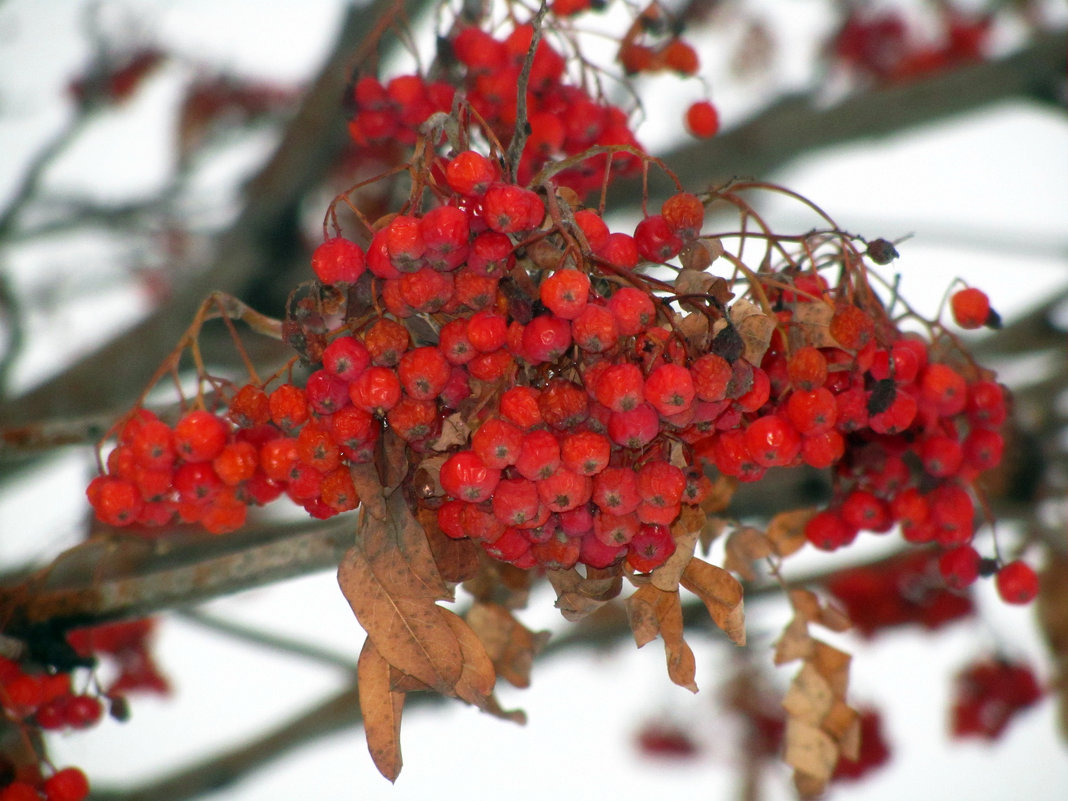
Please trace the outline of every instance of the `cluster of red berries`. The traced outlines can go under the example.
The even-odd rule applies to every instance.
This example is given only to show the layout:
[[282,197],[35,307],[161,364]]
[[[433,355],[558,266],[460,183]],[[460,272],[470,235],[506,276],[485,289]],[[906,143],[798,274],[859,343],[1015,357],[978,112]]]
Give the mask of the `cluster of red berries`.
[[[760,479],[768,467],[804,465],[833,470],[835,493],[830,505],[807,522],[805,535],[818,549],[833,550],[852,543],[860,531],[884,533],[899,525],[904,540],[915,544],[935,543],[955,553],[941,562],[947,581],[959,590],[980,576],[980,556],[969,546],[976,528],[977,507],[970,486],[977,475],[999,465],[1005,444],[999,429],[1008,414],[1004,388],[965,360],[954,364],[934,360],[936,347],[917,337],[905,336],[878,322],[880,316],[853,304],[839,302],[827,324],[828,339],[788,349],[794,319],[813,320],[812,303],[822,303],[831,290],[820,275],[799,274],[788,285],[783,274],[767,287],[781,327],[773,337],[759,367],[753,368],[752,388],[759,395],[741,415],[716,418],[714,436],[695,444],[696,452],[712,461],[721,472],[749,482]],[[1005,579],[997,584],[1007,602],[1029,602],[1038,582]],[[1031,571],[1025,563],[1015,563],[1010,573]]]
[[[450,112],[457,90],[500,142],[508,144],[516,127],[517,101],[521,75],[534,33],[532,25],[519,25],[501,39],[476,26],[460,27],[448,41],[451,57],[462,72],[453,84],[429,81],[418,75],[401,75],[384,84],[370,75],[356,81],[353,92],[355,109],[349,125],[350,134],[359,147],[372,147],[390,143],[413,144],[420,133],[420,127],[434,112]],[[545,165],[583,152],[596,145],[639,147],[623,110],[591,96],[583,87],[568,84],[564,57],[543,38],[535,49],[527,80],[526,142],[516,169],[517,181],[525,186]],[[602,188],[610,162],[604,154],[586,159],[554,175],[553,182],[582,194]],[[632,153],[614,154],[611,163],[612,176],[630,174],[640,165]]]
[[851,12],[832,41],[830,50],[833,56],[851,69],[881,81],[900,81],[983,59],[986,53],[992,21],[989,16],[974,16],[954,7],[952,3],[940,4],[939,34],[934,41],[923,41],[914,26],[899,12]]
[[[149,639],[154,627],[153,619],[147,618],[73,630],[66,636],[79,665],[95,665],[100,657],[106,656],[116,664],[118,673],[107,689],[96,693],[75,691],[72,672],[31,662],[19,663],[0,656],[0,705],[6,718],[24,731],[32,733],[85,730],[100,722],[105,712],[118,721],[128,717],[127,693],[144,691],[166,693],[169,689],[149,650]],[[38,763],[16,764],[9,758],[0,756],[0,801],[80,801],[88,795],[89,785],[83,772],[74,766],[56,770]]]
[[170,691],[170,683],[161,671],[151,651],[152,636],[156,626],[156,618],[142,618],[131,620],[119,621],[71,631],[67,634],[67,641],[78,655],[96,660],[105,657],[114,667],[116,675],[105,690],[105,696],[112,702],[111,715],[123,717],[122,700],[128,693],[152,693],[166,696]]
[[987,659],[969,666],[956,677],[954,699],[951,712],[951,733],[958,738],[972,737],[993,740],[1001,736],[1015,715],[1037,703],[1041,699],[1043,692],[1030,666],[1025,663],[1001,659]]
[[975,606],[969,594],[953,591],[938,570],[938,560],[925,550],[907,552],[880,563],[860,566],[836,572],[826,582],[826,589],[844,608],[855,630],[867,638],[885,630],[913,624],[932,630],[974,614]]
[[66,767],[54,771],[49,777],[23,778],[15,779],[0,788],[0,801],[81,801],[88,797],[90,789],[88,779],[78,767]]
[[[93,695],[74,692],[68,672],[33,672],[13,661],[0,656],[0,705],[6,718],[23,726],[48,731],[89,728],[100,720],[104,710],[102,702]],[[81,801],[88,796],[89,786],[84,773],[75,766],[53,771],[46,779],[38,765],[20,767],[8,764],[6,759],[0,771],[0,801]]]
[[108,455],[106,472],[92,480],[86,493],[98,519],[110,525],[157,528],[177,522],[199,525],[213,534],[232,532],[245,524],[249,505],[264,505],[284,494],[321,519],[356,507],[358,499],[349,471],[342,463],[341,446],[312,416],[306,389],[285,382],[269,393],[253,385],[243,386],[232,399],[226,417],[204,410],[189,411],[171,427],[150,411],[138,409],[121,428],[117,446]]
[[[344,238],[328,239],[313,255],[312,266],[323,283],[356,282],[369,272],[382,304],[398,321],[433,313],[438,321],[437,342],[421,346],[400,323],[385,317],[350,335],[335,337],[322,354],[335,419],[344,408],[385,423],[415,451],[434,451],[444,416],[462,405],[475,388],[492,388],[479,402],[467,447],[449,453],[438,473],[445,500],[438,510],[440,527],[448,536],[475,539],[493,556],[521,567],[607,566],[625,557],[632,568],[645,573],[659,565],[675,550],[670,528],[684,503],[699,503],[710,482],[685,462],[671,463],[660,422],[687,411],[697,397],[677,394],[677,372],[690,374],[660,353],[670,346],[667,330],[653,325],[657,310],[649,292],[629,286],[599,293],[582,265],[600,263],[607,272],[632,269],[644,254],[657,259],[663,246],[696,235],[704,209],[692,194],[665,204],[666,214],[647,217],[632,235],[611,233],[596,211],[575,210],[567,235],[580,244],[570,261],[544,238],[557,267],[539,267],[528,259],[536,244],[519,247],[517,240],[533,239],[547,212],[541,195],[501,180],[495,163],[473,151],[464,151],[444,164],[445,192],[453,205],[440,205],[421,215],[396,215],[376,233],[366,252]],[[537,296],[524,295],[515,278],[519,254],[524,252],[523,272]]]
[[7,716],[19,720],[28,720],[43,730],[78,729],[88,728],[100,720],[104,711],[103,704],[96,696],[74,692],[71,683],[71,675],[66,672],[49,673],[43,672],[30,672],[12,660],[0,657],[0,700]]

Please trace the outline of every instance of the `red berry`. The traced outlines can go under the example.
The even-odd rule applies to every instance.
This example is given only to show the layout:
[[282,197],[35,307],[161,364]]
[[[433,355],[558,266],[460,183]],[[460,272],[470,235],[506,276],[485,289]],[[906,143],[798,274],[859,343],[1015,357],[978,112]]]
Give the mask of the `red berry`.
[[970,287],[958,291],[952,295],[950,301],[953,317],[959,326],[966,329],[976,329],[985,325],[990,317],[991,309],[988,297],[981,289]]
[[790,465],[801,451],[801,438],[797,431],[785,417],[775,414],[761,417],[751,423],[745,433],[746,446],[755,461],[762,466],[766,467]]
[[30,784],[22,781],[15,781],[0,790],[0,801],[41,801],[41,797],[37,790]]
[[694,75],[698,70],[700,63],[696,52],[692,46],[680,39],[674,38],[666,44],[660,55],[664,66],[683,75]]
[[471,436],[471,448],[488,467],[502,469],[515,463],[519,457],[524,439],[523,433],[519,428],[503,419],[493,418],[482,424]]
[[270,415],[272,422],[284,431],[293,431],[307,420],[309,413],[306,397],[302,390],[291,384],[282,384],[270,393],[268,400]]
[[593,476],[601,472],[608,464],[611,454],[611,441],[602,434],[591,431],[580,431],[575,433],[565,436],[561,443],[561,459],[564,466],[570,470],[584,476]]
[[673,230],[661,214],[646,216],[635,227],[634,237],[639,253],[643,259],[652,262],[665,262],[678,255],[683,245],[683,241]]
[[483,217],[487,225],[491,230],[503,233],[519,233],[526,232],[538,227],[544,217],[544,205],[540,197],[533,191],[517,186],[498,182],[489,186],[483,197]]
[[[446,181],[453,191],[469,197],[479,196],[495,181],[499,179],[499,169],[492,161],[475,151],[464,151],[449,161],[446,167]],[[477,31],[477,28],[469,28],[457,35],[457,41],[469,31]]]
[[661,207],[661,215],[669,228],[684,240],[692,239],[699,235],[704,222],[704,205],[698,197],[688,192],[680,192],[666,199]]
[[843,305],[836,310],[829,324],[829,333],[841,347],[847,350],[860,350],[874,337],[874,324],[871,317],[858,307],[850,305]]
[[558,317],[571,320],[578,316],[586,306],[590,285],[590,279],[586,273],[573,269],[563,269],[555,272],[544,279],[539,289],[540,297],[543,304]]
[[333,340],[323,351],[322,360],[324,369],[332,375],[344,381],[352,381],[370,365],[371,356],[369,351],[362,341],[352,336],[341,336]]
[[671,536],[670,529],[665,525],[646,524],[641,526],[638,533],[627,545],[627,562],[636,572],[643,573],[650,572],[665,562],[675,550],[675,543]]
[[139,490],[132,482],[110,476],[98,476],[91,481],[87,489],[87,496],[98,519],[111,526],[125,526],[134,522],[141,511],[144,504]]
[[715,136],[719,129],[719,116],[716,107],[708,100],[694,102],[687,110],[685,116],[686,129],[695,137],[703,139]]
[[43,788],[48,801],[81,801],[89,795],[89,783],[83,772],[79,768],[69,767],[58,771],[44,782]]
[[972,545],[961,545],[945,551],[939,558],[939,569],[942,576],[948,586],[954,589],[963,590],[975,582],[979,575],[981,557]]
[[999,596],[1007,603],[1021,605],[1029,603],[1037,596],[1039,588],[1039,579],[1033,568],[1024,561],[1018,560],[1004,565],[996,575],[995,582]]
[[317,277],[323,284],[354,283],[366,269],[364,252],[360,246],[342,237],[336,237],[327,240],[318,246],[312,254],[311,265]]
[[473,451],[461,451],[449,457],[442,466],[440,472],[440,481],[443,489],[452,497],[474,503],[488,500],[500,479],[500,470],[486,466]]
[[644,397],[647,402],[653,405],[660,414],[667,417],[689,408],[693,402],[696,393],[692,376],[688,369],[680,365],[668,363],[660,366],[651,371],[644,383]]
[[185,414],[177,423],[174,430],[174,440],[176,449],[180,457],[187,462],[199,462],[211,460],[221,452],[228,438],[228,432],[225,422],[208,411],[196,410]]
[[857,529],[847,524],[840,515],[832,511],[828,510],[819,512],[809,520],[805,527],[805,535],[807,540],[821,550],[832,551],[850,543],[856,538]]

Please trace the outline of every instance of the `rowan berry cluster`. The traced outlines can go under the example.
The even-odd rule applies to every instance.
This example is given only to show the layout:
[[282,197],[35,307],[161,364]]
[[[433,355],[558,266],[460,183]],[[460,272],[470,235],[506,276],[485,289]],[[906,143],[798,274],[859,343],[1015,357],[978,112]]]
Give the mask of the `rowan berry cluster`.
[[956,677],[954,699],[951,712],[951,732],[957,738],[974,737],[990,740],[999,738],[1017,714],[1034,705],[1041,699],[1043,692],[1030,666],[1026,663],[1004,659],[987,659],[968,666]]
[[[93,694],[77,692],[73,689],[70,672],[37,672],[6,658],[0,657],[0,705],[6,718],[26,729],[49,731],[86,729],[97,723],[103,715],[104,707],[100,699]],[[88,796],[89,786],[84,773],[74,766],[43,772],[38,764],[16,765],[4,759],[0,764],[0,801],[81,801]]]
[[[350,135],[359,148],[374,148],[395,143],[414,145],[424,122],[436,112],[449,112],[459,94],[495,140],[508,144],[516,129],[519,86],[527,86],[526,142],[515,169],[519,184],[527,185],[546,164],[580,154],[597,145],[639,147],[624,110],[591,96],[585,88],[569,83],[564,57],[545,38],[538,41],[527,73],[523,72],[535,31],[532,24],[518,25],[500,38],[475,25],[460,26],[442,43],[459,73],[450,83],[426,80],[418,74],[396,76],[384,84],[372,75],[359,78],[353,87],[354,112],[349,125]],[[574,166],[556,172],[554,181],[583,195],[604,185],[609,164],[606,155],[582,159]],[[613,175],[631,174],[640,164],[631,154],[619,153],[610,164]]]
[[[154,627],[152,619],[142,619],[73,630],[66,635],[71,651],[53,646],[47,649],[52,661],[59,662],[64,669],[32,659],[18,662],[0,656],[0,706],[5,717],[21,729],[27,742],[37,742],[42,732],[77,731],[89,729],[101,721],[105,713],[117,720],[125,720],[128,714],[127,693],[143,691],[165,693],[169,689],[148,648],[148,639]],[[88,796],[89,785],[84,773],[76,766],[57,769],[46,760],[30,751],[22,755],[31,761],[15,763],[9,756],[0,756],[0,801],[80,801]],[[95,672],[84,691],[75,689],[78,678],[73,669],[96,666],[101,656],[115,662],[118,672],[105,691],[98,688]]]

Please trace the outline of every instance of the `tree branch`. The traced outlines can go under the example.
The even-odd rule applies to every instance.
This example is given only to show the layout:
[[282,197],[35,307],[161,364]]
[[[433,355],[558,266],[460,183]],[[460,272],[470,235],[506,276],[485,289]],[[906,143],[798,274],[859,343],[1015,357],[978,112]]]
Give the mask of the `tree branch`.
[[169,304],[156,310],[149,318],[44,384],[23,395],[0,404],[0,417],[10,426],[44,418],[85,415],[131,403],[185,329],[202,300],[215,290],[236,292],[275,258],[272,236],[284,229],[305,195],[321,184],[347,142],[342,101],[353,63],[374,44],[367,37],[373,26],[367,22],[386,14],[402,14],[405,5],[391,0],[376,0],[366,8],[350,8],[341,28],[334,48],[271,159],[246,188],[247,203],[232,228],[220,237],[211,266],[184,286]]

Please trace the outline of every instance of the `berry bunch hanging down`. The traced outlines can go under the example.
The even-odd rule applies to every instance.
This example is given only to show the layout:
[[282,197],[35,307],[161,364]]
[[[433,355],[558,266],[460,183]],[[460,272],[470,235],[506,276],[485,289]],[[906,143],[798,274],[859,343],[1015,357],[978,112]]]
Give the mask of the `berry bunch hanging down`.
[[[309,282],[293,291],[284,320],[255,322],[286,341],[298,354],[274,376],[262,381],[251,364],[241,385],[207,375],[195,346],[200,324],[210,317],[254,319],[248,308],[213,297],[180,345],[197,359],[199,390],[173,421],[138,408],[115,428],[116,441],[86,493],[99,520],[109,526],[163,535],[177,522],[224,534],[243,527],[256,508],[285,497],[318,520],[359,509],[354,544],[338,566],[341,589],[368,635],[357,669],[367,735],[377,766],[392,779],[400,769],[397,719],[406,691],[429,688],[503,715],[491,692],[499,672],[477,614],[463,618],[440,606],[460,584],[477,579],[476,606],[504,588],[503,574],[549,577],[564,615],[575,619],[620,595],[626,578],[636,589],[625,601],[637,643],[663,638],[671,680],[696,691],[694,656],[682,636],[681,587],[697,595],[732,642],[744,642],[743,586],[731,571],[752,579],[737,557],[720,567],[694,555],[719,532],[708,518],[726,511],[739,484],[761,482],[770,471],[819,470],[832,490],[820,509],[789,510],[777,536],[770,522],[749,555],[777,567],[804,544],[823,552],[850,546],[862,532],[899,533],[925,568],[936,561],[942,622],[972,610],[961,595],[979,576],[992,577],[1006,603],[1028,603],[1038,590],[1029,564],[974,540],[986,513],[982,475],[1001,463],[1010,399],[994,374],[975,362],[951,327],[913,312],[882,268],[899,256],[891,243],[847,234],[817,206],[773,185],[739,181],[690,193],[671,169],[639,148],[626,114],[568,74],[564,56],[543,33],[541,14],[500,33],[459,21],[444,35],[431,71],[381,80],[366,73],[354,83],[350,134],[362,152],[388,153],[397,163],[334,199],[311,257]],[[797,618],[775,658],[803,660],[796,693],[814,670],[834,688],[835,717],[804,730],[834,760],[815,767],[796,754],[816,746],[787,729],[787,751],[813,793],[826,786],[838,756],[854,756],[863,716],[845,702],[845,682],[812,653],[847,656],[807,635],[807,622],[848,626],[811,595],[792,593]],[[663,70],[692,75],[697,55],[676,34],[635,23],[619,44],[627,73]],[[806,235],[777,235],[749,198],[775,192],[801,203],[819,222]],[[861,632],[917,617],[902,603],[889,615],[865,617],[863,599],[889,590],[865,579],[838,587]],[[626,174],[642,177],[640,220],[609,224],[607,184]],[[950,298],[953,318],[962,329],[998,324],[986,296],[970,286]],[[361,189],[381,181],[389,198],[404,177],[408,192],[385,212],[361,207]],[[647,192],[653,169],[667,175],[675,190],[656,206]],[[702,108],[689,125],[702,136],[719,126],[714,108]],[[584,12],[584,3],[560,3],[560,17]]]

